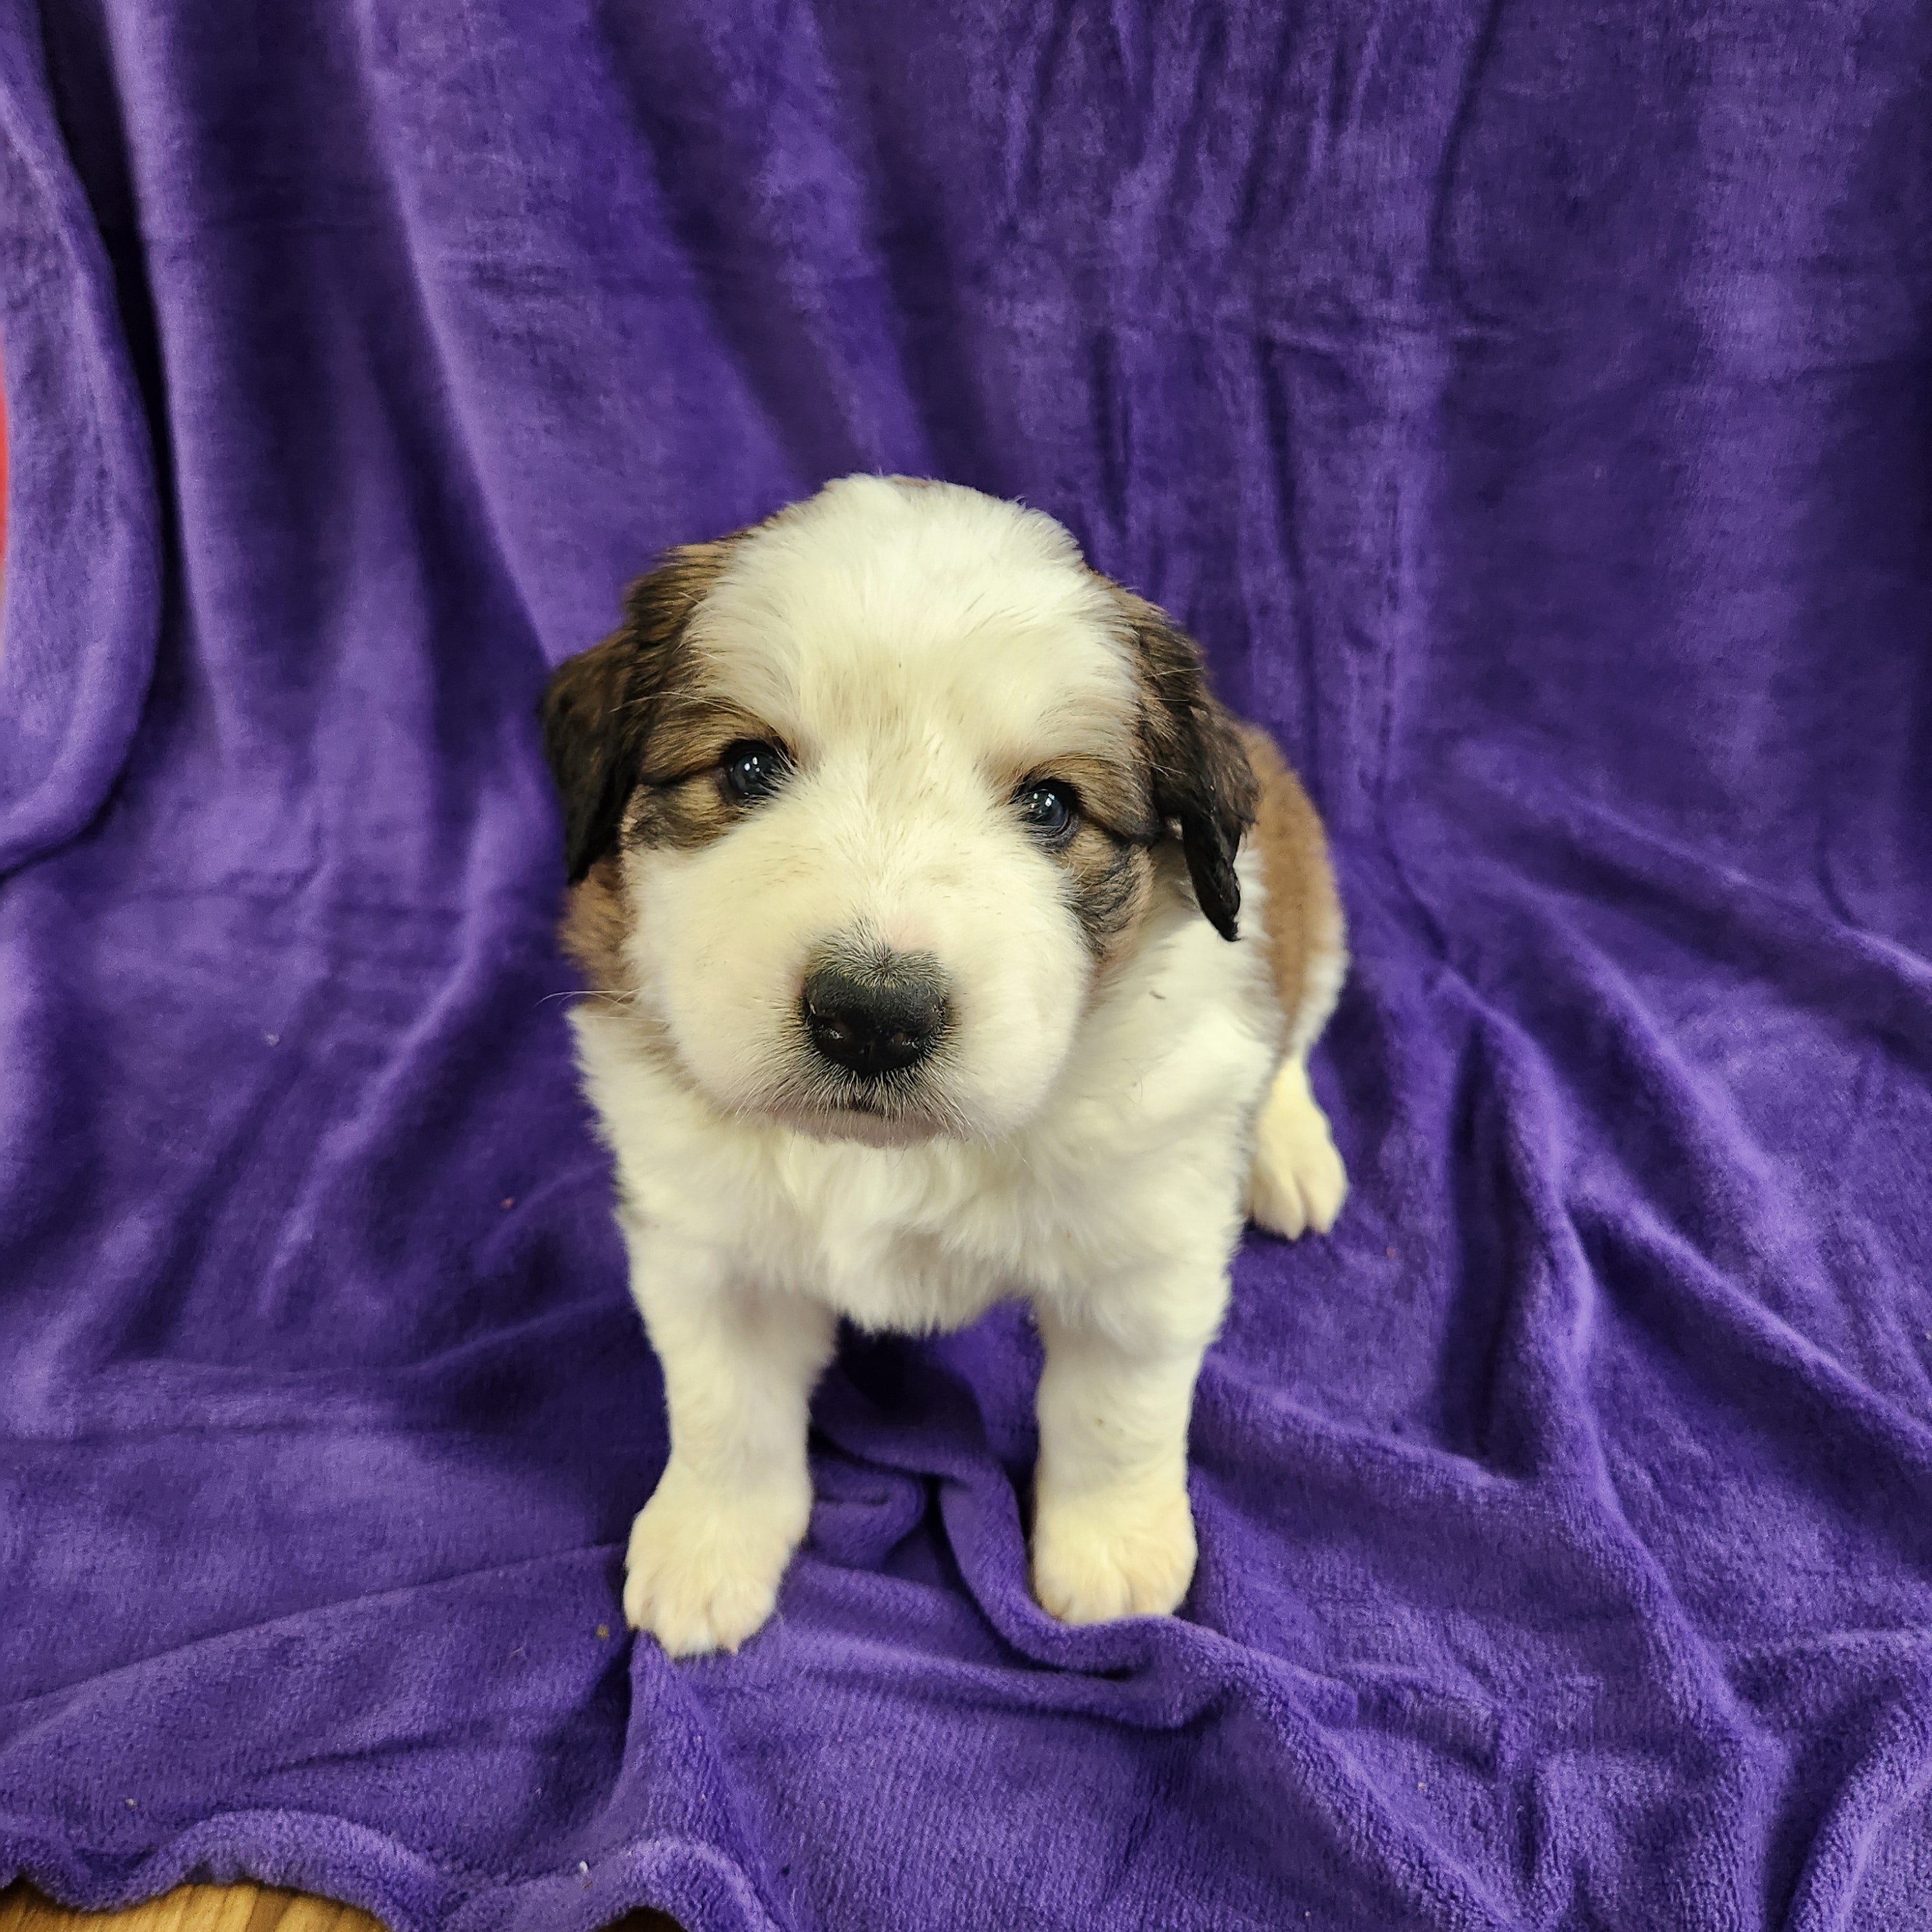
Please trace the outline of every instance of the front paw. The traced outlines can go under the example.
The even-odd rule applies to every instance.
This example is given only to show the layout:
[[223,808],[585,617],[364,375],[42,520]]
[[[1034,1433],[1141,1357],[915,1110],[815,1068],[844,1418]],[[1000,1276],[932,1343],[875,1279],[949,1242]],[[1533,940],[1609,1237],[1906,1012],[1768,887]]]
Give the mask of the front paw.
[[1300,1063],[1290,1061],[1282,1070],[1257,1122],[1256,1141],[1247,1198],[1248,1214],[1257,1225],[1292,1240],[1308,1232],[1325,1234],[1333,1226],[1348,1192],[1346,1172],[1333,1140],[1328,1122],[1316,1102]]
[[1166,1614],[1178,1606],[1191,1580],[1196,1559],[1196,1538],[1184,1486],[1166,1480],[1159,1484],[1128,1485],[1063,1499],[1044,1492],[1038,1498],[1033,1542],[1033,1592],[1042,1608],[1063,1623],[1085,1625],[1133,1616]]
[[669,1655],[680,1658],[736,1649],[770,1618],[784,1571],[807,1526],[810,1495],[748,1498],[684,1480],[674,1466],[634,1522],[628,1549],[623,1608],[630,1625],[655,1637]]

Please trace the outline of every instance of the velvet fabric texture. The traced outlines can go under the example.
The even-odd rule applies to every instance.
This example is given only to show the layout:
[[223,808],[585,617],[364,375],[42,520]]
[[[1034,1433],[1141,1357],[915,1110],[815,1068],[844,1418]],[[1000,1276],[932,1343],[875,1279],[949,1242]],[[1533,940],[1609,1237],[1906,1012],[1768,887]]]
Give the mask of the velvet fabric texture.
[[[404,1928],[588,1928],[650,1901],[700,1932],[946,1928],[1895,1929],[1932,1920],[1932,16],[1908,0],[1014,6],[689,0],[0,0],[0,344],[14,447],[0,737],[0,1869],[90,1906],[242,1873],[357,1900]],[[1316,1070],[1356,1190],[1332,1239],[1247,1242],[1192,1426],[1201,1568],[1182,1616],[1068,1631],[1030,1604],[1023,1552],[1036,1347],[1017,1314],[937,1342],[848,1338],[815,1407],[814,1524],[772,1625],[736,1657],[674,1666],[621,1625],[621,1543],[665,1453],[659,1378],[637,1320],[563,1021],[560,834],[531,714],[547,667],[597,639],[658,546],[718,533],[856,468],[940,475],[1042,506],[1202,638],[1227,699],[1281,736],[1332,826],[1358,964]]]

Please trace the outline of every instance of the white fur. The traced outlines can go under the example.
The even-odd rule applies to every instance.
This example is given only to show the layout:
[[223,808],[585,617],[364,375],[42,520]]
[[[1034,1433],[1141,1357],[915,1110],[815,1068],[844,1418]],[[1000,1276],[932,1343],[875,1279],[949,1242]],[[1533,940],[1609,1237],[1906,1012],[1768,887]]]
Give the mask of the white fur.
[[1249,1186],[1249,1213],[1256,1222],[1292,1240],[1310,1230],[1328,1233],[1346,1196],[1347,1178],[1325,1119],[1313,1096],[1304,1058],[1292,1053],[1282,1064],[1256,1123],[1255,1156]]
[[726,686],[794,752],[800,767],[782,802],[700,852],[654,855],[633,868],[633,965],[694,1083],[723,1108],[783,1109],[795,1042],[794,1010],[807,953],[831,935],[866,934],[899,950],[936,952],[952,972],[960,1010],[950,1079],[935,1100],[948,1128],[996,1136],[1037,1106],[1071,1045],[1084,992],[1084,944],[1066,910],[1056,863],[1017,831],[1009,802],[1012,782],[1118,733],[1136,703],[1133,674],[1111,633],[1108,601],[1062,529],[1048,518],[964,490],[856,477],[835,485],[742,542],[694,622],[691,634]]
[[[1275,1226],[1328,1224],[1342,1184],[1300,1057],[1332,1000],[1340,963],[1319,987],[1320,1014],[1281,1012],[1270,976],[1259,868],[1244,853],[1240,939],[1225,942],[1196,909],[1176,853],[1162,848],[1154,901],[1129,957],[1097,976],[1055,863],[1014,820],[1012,784],[1120,733],[1137,702],[1134,674],[1100,586],[1051,520],[967,491],[851,478],[741,542],[692,632],[728,688],[792,748],[798,769],[783,794],[702,850],[627,851],[636,1008],[586,1003],[572,1015],[586,1087],[620,1168],[634,1292],[664,1369],[673,1453],[631,1539],[625,1608],[673,1654],[734,1648],[764,1622],[809,1511],[805,1414],[840,1315],[871,1329],[952,1329],[1016,1294],[1034,1306],[1045,1343],[1034,1550],[1035,1594],[1052,1614],[1072,1622],[1172,1610],[1186,1591],[1196,1555],[1186,1492],[1185,1440],[1195,1374],[1222,1318],[1245,1198]],[[813,948],[853,931],[939,958],[952,984],[956,1024],[927,1104],[892,1123],[816,1112],[799,1100],[798,988]]]

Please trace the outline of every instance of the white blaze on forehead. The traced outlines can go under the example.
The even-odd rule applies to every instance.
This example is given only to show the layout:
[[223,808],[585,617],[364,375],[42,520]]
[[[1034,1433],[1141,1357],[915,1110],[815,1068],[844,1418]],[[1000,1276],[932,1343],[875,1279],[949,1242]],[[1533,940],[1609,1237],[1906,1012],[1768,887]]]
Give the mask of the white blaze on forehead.
[[958,488],[856,476],[834,484],[739,542],[694,622],[692,634],[720,687],[794,739],[800,756],[885,736],[908,752],[997,759],[1083,749],[1130,725],[1135,711],[1136,682],[1104,587],[1084,566],[1071,536],[1049,517]]

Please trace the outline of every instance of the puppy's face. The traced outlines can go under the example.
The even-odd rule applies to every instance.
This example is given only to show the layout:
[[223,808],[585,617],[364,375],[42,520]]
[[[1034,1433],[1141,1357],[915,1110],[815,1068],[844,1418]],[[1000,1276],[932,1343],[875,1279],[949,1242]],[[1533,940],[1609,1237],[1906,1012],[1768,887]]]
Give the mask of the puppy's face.
[[1252,812],[1252,783],[1238,741],[1204,689],[1198,652],[1156,612],[1088,571],[1066,532],[1047,518],[958,488],[859,477],[723,543],[676,551],[632,592],[627,626],[558,672],[544,700],[546,742],[566,803],[573,881],[596,867],[618,901],[623,975],[694,1085],[725,1110],[776,1118],[813,1133],[890,1144],[941,1134],[994,1138],[1024,1124],[1052,1088],[1100,976],[1133,944],[1165,841],[1184,852],[1202,910],[1231,938],[1238,902],[1232,860]]

